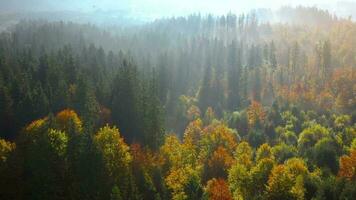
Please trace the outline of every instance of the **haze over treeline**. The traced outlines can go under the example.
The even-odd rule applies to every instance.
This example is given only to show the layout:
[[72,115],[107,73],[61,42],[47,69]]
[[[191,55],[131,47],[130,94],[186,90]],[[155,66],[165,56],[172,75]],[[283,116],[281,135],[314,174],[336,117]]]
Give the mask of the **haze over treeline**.
[[274,11],[282,7],[287,6],[295,7],[296,6],[315,6],[324,9],[328,9],[330,13],[345,17],[351,16],[355,17],[356,2],[349,0],[335,0],[327,1],[315,0],[309,1],[305,0],[299,1],[294,1],[290,0],[286,1],[279,0],[267,1],[263,1],[255,0],[238,2],[240,1],[224,0],[220,1],[210,0],[197,0],[193,1],[185,0],[99,0],[79,0],[75,1],[65,0],[60,1],[48,0],[16,0],[6,1],[4,0],[0,2],[0,10],[3,12],[19,13],[20,12],[61,12],[65,11],[90,13],[103,12],[115,11],[115,13],[107,13],[109,14],[124,15],[137,19],[146,21],[164,17],[180,16],[195,13],[220,15],[228,12],[239,13],[248,12],[252,10],[256,10],[265,9]]
[[[289,1],[251,1],[247,3],[231,1],[165,1],[161,0],[103,1],[61,1],[14,1],[1,1],[0,14],[0,199],[53,200],[73,199],[114,200],[328,200],[353,200],[356,194],[356,22],[345,13],[354,13],[353,2],[336,4],[334,0],[327,4],[323,1],[298,1],[303,6],[297,6],[290,0],[290,6],[281,6]],[[335,12],[340,8],[332,5],[347,5],[343,12]]]

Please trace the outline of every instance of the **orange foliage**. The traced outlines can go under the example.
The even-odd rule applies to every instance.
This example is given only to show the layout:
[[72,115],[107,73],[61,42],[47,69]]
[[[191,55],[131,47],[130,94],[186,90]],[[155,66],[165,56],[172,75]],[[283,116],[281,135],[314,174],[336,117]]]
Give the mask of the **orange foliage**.
[[184,133],[184,143],[195,145],[198,145],[199,140],[201,139],[202,133],[202,121],[199,119],[198,119],[189,123],[189,124],[186,129]]
[[352,150],[349,156],[345,155],[341,157],[340,158],[339,163],[340,161],[340,166],[338,175],[341,177],[343,177],[349,180],[356,180],[356,150]]
[[230,191],[228,185],[224,179],[215,179],[215,178],[208,181],[206,190],[209,198],[209,200],[231,200],[233,199]]
[[309,84],[301,83],[295,83],[289,87],[287,86],[281,87],[281,88],[278,93],[281,98],[283,99],[293,103],[297,103],[301,104],[305,106],[310,106],[308,107],[314,106],[316,100],[316,96],[315,89],[311,88]]
[[320,108],[324,109],[328,109],[332,108],[332,107],[334,104],[334,98],[330,92],[325,90],[320,93],[319,98],[318,105],[319,103]]
[[151,151],[142,149],[141,145],[137,143],[135,143],[130,146],[130,148],[131,154],[133,158],[133,164],[137,166],[143,167],[149,169],[150,169],[156,166],[160,166],[163,165],[163,158],[157,155]]
[[48,118],[42,118],[44,119],[39,119],[31,122],[28,126],[25,127],[25,132],[30,133],[34,132],[40,128],[46,123],[47,119]]
[[237,139],[235,134],[233,130],[229,128],[225,125],[221,123],[216,123],[218,124],[213,124],[204,128],[203,133],[203,137],[201,141],[205,146],[210,147],[213,149],[218,148],[220,145],[225,147],[228,151],[233,152],[235,149],[237,145]]
[[259,121],[262,122],[264,121],[266,116],[266,112],[265,111],[260,103],[256,101],[252,101],[252,102],[247,111],[248,119],[249,126],[252,127]]
[[251,147],[248,142],[242,141],[244,142],[239,143],[237,147],[236,146],[235,156],[234,154],[237,163],[244,165],[246,168],[250,168],[252,165],[252,161],[253,151]]
[[[81,132],[82,130],[82,123],[77,114],[75,111],[69,109],[65,109],[57,114],[56,116],[56,120],[58,124],[60,129],[67,132],[72,128],[74,128],[77,133]],[[72,127],[73,126],[75,127]]]
[[356,91],[356,71],[351,67],[347,67],[343,68],[339,68],[335,69],[330,79],[326,80],[327,82],[321,86],[316,83],[310,82],[306,83],[302,82],[295,83],[290,86],[282,86],[278,91],[278,96],[285,100],[296,104],[300,104],[308,108],[315,108],[315,106],[321,109],[328,109],[335,108],[339,110],[347,112],[351,110],[356,104],[356,96],[354,95]]
[[229,169],[232,165],[234,161],[234,160],[232,156],[224,147],[220,146],[214,152],[212,156],[208,162],[208,165],[210,169],[212,172],[216,172]]
[[352,110],[352,109],[356,104],[356,96],[354,95],[356,92],[356,71],[352,68],[347,68],[345,69],[338,69],[333,73],[332,82],[332,90],[336,99],[336,107],[341,110],[346,111]]

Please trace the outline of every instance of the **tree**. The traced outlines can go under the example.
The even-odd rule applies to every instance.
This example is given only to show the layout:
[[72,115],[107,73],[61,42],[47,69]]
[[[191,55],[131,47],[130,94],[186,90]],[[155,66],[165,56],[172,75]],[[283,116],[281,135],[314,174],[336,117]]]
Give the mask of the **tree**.
[[207,68],[205,69],[203,81],[201,85],[201,87],[199,91],[199,106],[200,110],[205,111],[208,107],[213,105],[211,101],[212,99],[212,88],[212,68],[211,66],[207,66]]
[[292,84],[294,82],[297,77],[295,76],[297,76],[297,72],[299,67],[300,53],[300,49],[298,41],[297,43],[296,41],[292,49],[291,67],[290,72],[290,76],[294,79],[289,81],[291,81]]
[[122,200],[120,189],[115,185],[112,190],[111,197],[110,195],[110,200]]
[[213,153],[209,160],[208,161],[208,165],[207,172],[204,173],[206,173],[208,177],[222,178],[226,178],[227,176],[227,170],[230,168],[233,163],[233,158],[225,148],[221,146],[219,146]]
[[78,111],[79,114],[83,120],[85,124],[84,125],[85,128],[91,131],[96,125],[98,120],[99,110],[99,104],[93,90],[92,86],[89,85],[89,81],[84,77],[80,76],[76,86],[75,89],[73,108]]
[[340,157],[339,163],[340,167],[339,169],[338,176],[343,177],[351,181],[354,181],[356,178],[356,174],[355,170],[356,166],[356,150],[352,150],[350,153],[350,155],[345,155]]
[[266,138],[267,139],[262,130],[257,128],[253,128],[255,129],[250,129],[248,133],[247,138],[248,142],[255,148],[259,147],[261,145],[266,142]]
[[0,121],[2,122],[0,126],[0,133],[1,133],[0,137],[3,138],[9,138],[12,131],[14,131],[15,120],[14,117],[14,109],[13,107],[14,103],[10,94],[9,89],[4,86],[0,86]]
[[[55,118],[57,124],[59,129],[69,134],[79,134],[83,131],[82,122],[79,118],[79,117],[75,111],[68,109],[67,109],[58,113]],[[73,136],[75,135],[70,135]]]
[[303,160],[297,158],[293,158],[288,160],[282,165],[278,165],[273,168],[270,176],[268,181],[267,190],[267,199],[304,199],[305,192],[304,183],[304,179],[310,174]]
[[6,141],[2,139],[0,139],[0,161],[1,165],[0,170],[6,162],[10,153],[16,148],[16,145],[13,143]]
[[228,95],[228,106],[229,110],[236,110],[240,105],[241,104],[240,99],[240,78],[242,70],[241,69],[242,66],[241,61],[241,49],[238,49],[236,43],[232,42],[229,47],[229,52],[227,60],[228,60],[228,88],[229,86]]
[[320,140],[319,140],[315,146],[313,152],[314,150],[314,159],[318,167],[323,168],[321,167],[325,167],[329,169],[335,174],[337,173],[338,169],[338,161],[337,163],[338,158],[338,154],[339,150],[338,145],[333,139],[329,138],[324,138]]
[[286,168],[282,165],[277,165],[279,166],[274,167],[271,173],[271,175],[268,181],[267,192],[267,199],[297,199],[293,194],[291,190],[294,184],[291,175],[284,169]]
[[331,61],[332,57],[331,52],[330,42],[328,41],[324,41],[322,48],[322,56],[323,58],[322,63],[322,67],[323,77],[324,81],[325,81],[331,77],[332,70]]
[[266,193],[266,186],[271,172],[275,164],[273,159],[265,158],[260,160],[259,161],[249,172],[251,177],[251,186],[250,190],[252,191],[251,194],[252,194],[257,198],[264,198],[263,194]]
[[21,169],[20,170],[18,169],[23,167],[21,166],[17,166],[15,165],[20,163],[16,162],[15,162],[17,158],[16,153],[16,144],[5,140],[4,139],[0,139],[0,186],[1,184],[0,193],[0,198],[7,199],[17,199],[21,197],[22,191],[16,187],[22,183],[20,180],[19,182]]
[[[61,131],[50,128],[48,125],[52,123],[46,119],[41,119],[31,123],[31,124],[26,127],[22,137],[22,141],[19,145],[19,150],[24,157],[23,169],[27,172],[24,177],[25,183],[25,190],[24,197],[32,199],[43,198],[62,199],[67,197],[66,188],[66,175],[65,177],[67,166],[66,157],[67,153],[68,137],[66,133]],[[37,186],[43,184],[41,188]]]
[[277,61],[275,51],[276,53],[276,48],[274,42],[275,41],[271,41],[270,45],[269,46],[269,58],[270,64],[273,70],[276,70],[277,66]]
[[251,147],[248,142],[242,141],[244,142],[239,143],[236,148],[234,156],[237,162],[238,163],[243,165],[248,168],[250,168],[252,165],[253,160],[252,162],[253,151]]
[[285,161],[289,159],[297,156],[297,148],[291,145],[288,145],[284,143],[283,143],[276,145],[272,147],[272,153],[278,163],[281,164],[285,162]]
[[203,136],[203,123],[201,119],[197,119],[189,123],[185,130],[183,137],[183,142],[186,144],[190,144],[197,148],[199,148],[200,144],[199,143]]
[[118,74],[116,76],[114,82],[112,94],[111,106],[113,121],[120,129],[123,135],[129,142],[133,141],[137,139],[142,129],[138,125],[137,127],[137,122],[140,122],[139,113],[139,98],[138,94],[139,88],[138,73],[135,65],[128,61],[124,60]]
[[158,85],[158,90],[160,102],[163,104],[165,104],[167,100],[167,96],[171,86],[171,78],[170,69],[168,65],[169,63],[169,59],[167,54],[163,54],[165,55],[160,56],[158,68],[158,81],[157,79]]
[[259,126],[264,122],[266,115],[266,114],[262,106],[259,102],[255,101],[252,101],[251,105],[249,106],[247,111],[248,117],[248,122],[250,127]]
[[308,150],[312,147],[321,139],[325,137],[329,136],[329,130],[324,127],[318,124],[316,124],[305,129],[300,133],[298,141],[298,148],[300,152],[304,154],[308,152]]
[[232,154],[236,147],[239,136],[235,131],[229,128],[224,124],[220,122],[217,122],[210,125],[204,129],[203,136],[200,142],[201,147],[200,152],[201,156],[206,159],[210,158],[213,154],[213,152],[217,150],[220,146],[226,149],[227,150],[227,154]]
[[[171,190],[172,194],[172,199],[177,200],[194,199],[194,195],[195,197],[196,195],[199,199],[199,190],[201,190],[199,172],[188,165],[178,168],[172,168],[169,172],[168,176],[164,179],[169,189]],[[193,191],[197,191],[198,193],[193,194]]]
[[[121,184],[118,186],[121,193],[121,198],[129,198],[132,194],[129,193],[132,188],[130,188],[130,165],[132,161],[132,157],[129,151],[129,147],[124,141],[120,134],[118,129],[114,127],[105,126],[98,131],[98,133],[94,136],[93,141],[95,147],[102,157],[104,166],[104,170],[108,173],[106,179],[110,180],[109,183],[116,184]],[[114,185],[111,186],[114,187]]]
[[263,144],[257,149],[256,154],[256,162],[258,162],[263,159],[271,159],[273,160],[274,158],[272,153],[271,148],[266,142],[265,144]]
[[206,196],[207,196],[209,200],[231,200],[233,199],[229,189],[228,185],[224,179],[217,179],[213,178],[207,182],[206,191]]
[[136,138],[140,141],[142,140],[144,144],[148,145],[151,148],[157,150],[162,143],[163,139],[164,132],[164,128],[163,126],[164,122],[163,113],[160,104],[158,94],[158,88],[155,71],[153,70],[151,80],[147,84],[148,88],[144,89],[143,93],[144,95],[142,100],[142,104],[143,104],[141,109],[143,114],[142,119],[143,124],[142,131],[143,131],[142,138]]
[[229,186],[230,189],[233,193],[234,199],[243,199],[253,195],[250,190],[251,186],[251,178],[248,169],[243,164],[237,163],[236,162],[229,170],[228,178]]

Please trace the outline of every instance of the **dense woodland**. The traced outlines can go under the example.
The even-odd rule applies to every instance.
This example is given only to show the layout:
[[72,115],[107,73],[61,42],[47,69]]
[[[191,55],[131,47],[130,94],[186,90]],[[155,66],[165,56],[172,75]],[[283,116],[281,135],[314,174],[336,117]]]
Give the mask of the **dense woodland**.
[[0,139],[0,199],[153,199],[157,200],[172,199],[178,200],[189,199],[234,200],[247,199],[353,199],[356,195],[356,24],[352,19],[338,18],[318,8],[284,8],[286,18],[278,22],[265,21],[255,12],[239,16],[229,13],[223,16],[201,15],[162,19],[142,25],[103,27],[72,22],[22,21],[0,34]]

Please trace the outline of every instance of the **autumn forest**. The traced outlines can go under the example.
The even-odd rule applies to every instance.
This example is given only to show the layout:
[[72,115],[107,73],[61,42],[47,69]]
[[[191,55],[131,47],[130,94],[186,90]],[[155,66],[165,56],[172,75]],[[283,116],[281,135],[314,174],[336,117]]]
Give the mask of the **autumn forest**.
[[350,18],[336,16],[325,10],[314,7],[285,7],[278,12],[286,18],[279,21],[268,20],[258,11],[241,14],[228,13],[224,15],[196,14],[180,17],[168,17],[141,24],[102,26],[90,23],[56,20],[21,20],[0,32],[0,200],[23,199],[44,200],[48,199],[175,200],[351,200],[356,198],[356,21]]

